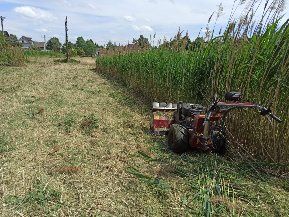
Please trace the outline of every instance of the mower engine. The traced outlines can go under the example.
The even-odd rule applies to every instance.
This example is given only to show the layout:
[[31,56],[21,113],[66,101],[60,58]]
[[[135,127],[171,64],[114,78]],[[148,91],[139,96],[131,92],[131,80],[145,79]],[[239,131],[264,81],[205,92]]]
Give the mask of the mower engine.
[[173,123],[172,123],[175,111],[177,110],[177,104],[167,103],[161,103],[155,102],[153,103],[152,114],[151,129],[154,134],[159,135],[165,135],[169,131],[170,127]]
[[176,123],[174,122],[182,122],[187,128],[191,128],[192,127],[192,123],[195,116],[205,112],[205,108],[202,106],[197,104],[183,103],[176,104],[170,103],[161,103],[155,102],[153,103],[152,114],[153,114],[151,124],[151,128],[152,132],[156,135],[166,135],[170,129],[171,125]]

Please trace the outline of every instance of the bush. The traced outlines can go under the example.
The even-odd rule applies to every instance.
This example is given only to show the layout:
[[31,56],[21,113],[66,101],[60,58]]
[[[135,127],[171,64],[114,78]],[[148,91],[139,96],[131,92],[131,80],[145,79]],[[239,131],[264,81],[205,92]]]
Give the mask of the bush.
[[1,34],[0,36],[0,65],[5,66],[20,66],[24,64],[25,60],[25,58],[24,53],[22,49],[16,46],[15,47],[9,44],[6,40]]

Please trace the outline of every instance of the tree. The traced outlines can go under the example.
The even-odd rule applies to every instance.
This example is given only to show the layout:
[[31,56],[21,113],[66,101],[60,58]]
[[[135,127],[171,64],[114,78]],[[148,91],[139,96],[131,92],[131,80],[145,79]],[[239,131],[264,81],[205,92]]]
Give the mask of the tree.
[[78,37],[76,41],[76,45],[79,49],[80,48],[84,49],[85,47],[86,42],[85,41],[83,38],[84,37]]
[[76,41],[76,45],[77,53],[78,55],[83,56],[85,55],[85,50],[84,52],[86,45],[86,43],[84,39],[82,38],[84,37],[78,37]]
[[96,53],[97,45],[90,39],[91,40],[87,40],[86,43],[85,49],[84,49],[86,56],[94,56]]
[[113,41],[109,41],[106,45],[106,49],[113,49],[115,46],[116,45],[111,42]]
[[144,37],[143,35],[140,35],[139,39],[133,39],[133,44],[137,44],[139,47],[143,48],[147,48],[151,46],[149,42],[149,39]]
[[46,47],[49,51],[50,50],[58,52],[61,50],[61,45],[62,45],[59,40],[58,38],[54,37],[49,40],[48,41]]
[[8,38],[9,45],[10,44],[13,46],[19,46],[19,44],[18,39],[16,35],[10,34]]
[[[68,44],[68,50],[69,56],[76,56],[78,55],[76,45],[69,41]],[[66,54],[66,45],[64,44],[61,49],[62,53]]]
[[82,38],[84,37],[78,37],[76,41],[75,47],[77,51],[77,54],[81,56],[95,56],[97,51],[97,48],[101,47],[97,44],[91,39],[90,39],[86,41]]

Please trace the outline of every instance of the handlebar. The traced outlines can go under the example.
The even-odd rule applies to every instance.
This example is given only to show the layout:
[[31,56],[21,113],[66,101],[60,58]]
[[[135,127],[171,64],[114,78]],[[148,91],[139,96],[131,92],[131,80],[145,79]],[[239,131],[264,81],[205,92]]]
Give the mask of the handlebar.
[[218,108],[226,112],[227,113],[232,110],[235,109],[239,109],[237,108],[243,109],[250,108],[254,108],[260,111],[260,114],[263,116],[268,116],[270,117],[279,123],[283,122],[281,121],[283,120],[271,112],[273,111],[269,108],[271,107],[270,104],[268,108],[266,108],[257,104],[249,102],[229,102],[215,101],[211,106],[207,112],[210,113],[210,112],[218,110]]
[[280,123],[282,122],[281,118],[278,117],[274,114],[272,112],[270,108],[267,109],[263,107],[261,110],[260,114],[263,116],[267,116],[267,115],[279,123]]
[[282,123],[282,120],[278,117],[270,112],[268,115],[273,119],[279,123]]

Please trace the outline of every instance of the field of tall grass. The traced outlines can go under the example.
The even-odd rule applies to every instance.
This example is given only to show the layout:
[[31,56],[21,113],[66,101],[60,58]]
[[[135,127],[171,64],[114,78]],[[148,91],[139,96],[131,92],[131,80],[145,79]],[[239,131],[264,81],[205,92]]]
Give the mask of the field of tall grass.
[[0,34],[0,66],[18,66],[23,65],[25,61],[25,57],[23,52],[21,48],[12,46],[6,41],[2,34]]
[[232,145],[236,153],[247,153],[246,156],[255,159],[268,161],[279,165],[289,162],[289,85],[289,21],[281,21],[280,15],[284,6],[284,1],[267,0],[262,11],[262,16],[258,18],[255,17],[262,1],[249,1],[245,15],[236,21],[231,17],[225,31],[216,38],[212,33],[207,35],[195,45],[189,42],[184,47],[182,42],[186,41],[186,37],[182,38],[180,34],[170,43],[166,43],[166,46],[155,47],[148,51],[97,58],[96,63],[97,70],[106,72],[119,78],[127,85],[143,95],[150,101],[187,101],[208,104],[211,96],[217,93],[221,96],[228,91],[241,91],[245,99],[266,105],[271,101],[273,103],[272,110],[284,120],[282,124],[271,123],[266,119],[253,112],[247,111],[243,113],[237,112],[235,116],[230,119],[228,128],[230,132]]

